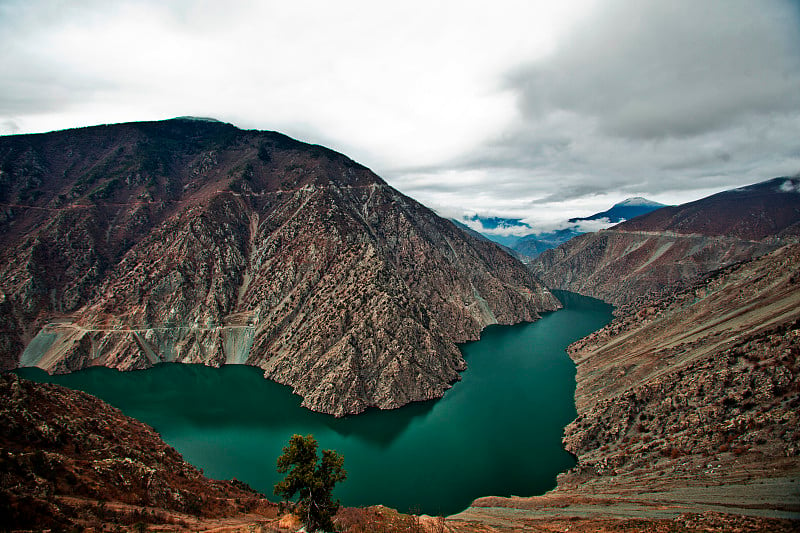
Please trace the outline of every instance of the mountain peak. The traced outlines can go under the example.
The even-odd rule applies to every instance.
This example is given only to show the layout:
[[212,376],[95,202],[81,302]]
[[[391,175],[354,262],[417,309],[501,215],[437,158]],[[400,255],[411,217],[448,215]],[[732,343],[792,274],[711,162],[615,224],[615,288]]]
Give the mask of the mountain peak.
[[614,205],[608,210],[586,217],[570,218],[569,223],[576,223],[588,221],[595,221],[605,219],[610,223],[614,224],[622,222],[664,207],[664,205],[647,199],[642,197],[633,197],[622,201]]
[[655,206],[662,207],[665,205],[655,201],[649,200],[643,197],[632,197],[624,200],[614,205],[614,207],[639,206]]

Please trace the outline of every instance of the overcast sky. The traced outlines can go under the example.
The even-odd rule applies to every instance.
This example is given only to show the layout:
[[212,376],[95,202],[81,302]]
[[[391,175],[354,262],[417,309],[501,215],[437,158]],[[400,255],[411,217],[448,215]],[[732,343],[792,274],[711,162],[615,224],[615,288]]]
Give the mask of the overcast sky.
[[599,212],[625,197],[642,196],[665,203],[681,203],[718,191],[800,171],[800,3],[775,0],[637,0],[390,2],[362,1],[74,1],[0,0],[0,134],[27,133],[114,122],[162,119],[184,115],[215,117],[243,128],[278,130],[305,141],[327,145],[365,164],[398,189],[448,216],[475,214],[522,218],[536,228],[548,229],[566,218]]

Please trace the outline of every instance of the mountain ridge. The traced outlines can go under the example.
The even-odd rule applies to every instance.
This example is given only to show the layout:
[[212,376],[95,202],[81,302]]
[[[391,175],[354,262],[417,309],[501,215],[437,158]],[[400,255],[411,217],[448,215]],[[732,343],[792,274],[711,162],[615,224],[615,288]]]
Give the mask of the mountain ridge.
[[[123,369],[143,368],[160,362],[181,361],[214,365],[244,363],[261,367],[269,379],[292,386],[307,407],[339,416],[373,407],[390,408],[443,395],[465,366],[455,343],[475,339],[487,324],[536,320],[539,311],[556,309],[559,304],[519,262],[494,245],[472,237],[388,185],[363,166],[327,148],[302,143],[278,133],[240,130],[228,124],[179,119],[160,122],[123,124],[0,139],[1,260],[0,320],[7,326],[0,336],[4,353],[52,372],[67,372],[97,364]],[[15,367],[15,359],[5,355],[4,366]]]
[[602,299],[617,306],[635,305],[636,300],[652,292],[671,291],[674,283],[691,283],[707,272],[765,254],[797,239],[800,232],[800,194],[780,190],[787,183],[798,183],[798,178],[775,178],[746,187],[720,193],[678,206],[667,206],[593,234],[581,235],[554,249],[545,251],[528,266],[550,288],[569,290]]

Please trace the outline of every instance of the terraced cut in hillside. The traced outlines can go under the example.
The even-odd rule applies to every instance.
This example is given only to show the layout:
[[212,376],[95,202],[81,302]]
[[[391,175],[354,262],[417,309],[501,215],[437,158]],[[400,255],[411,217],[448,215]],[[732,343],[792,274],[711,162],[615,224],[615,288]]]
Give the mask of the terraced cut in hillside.
[[[522,521],[558,517],[615,517],[675,520],[684,513],[720,513],[752,517],[742,522],[719,523],[717,529],[773,530],[797,528],[800,513],[800,299],[800,244],[788,245],[758,259],[711,273],[688,289],[661,299],[653,299],[638,310],[628,310],[606,327],[570,346],[570,354],[577,366],[576,404],[579,417],[565,429],[564,446],[579,458],[576,468],[559,477],[557,490],[537,498],[484,498],[456,519],[508,525]],[[780,523],[769,520],[789,518],[796,521]]]
[[68,372],[98,364],[128,370],[174,361],[212,365],[245,364],[261,367],[268,378],[292,386],[308,408],[337,415],[361,412],[369,407],[394,408],[412,401],[440,397],[466,366],[455,343],[476,339],[484,326],[536,320],[540,311],[558,309],[558,301],[516,260],[493,244],[472,237],[390,187],[366,168],[331,150],[298,142],[276,133],[240,130],[228,124],[178,119],[154,123],[137,123],[0,138],[0,350],[2,367],[38,366],[50,372]]
[[554,249],[543,252],[529,267],[548,288],[567,290],[602,299],[619,307],[640,307],[645,299],[668,294],[675,290],[676,283],[686,287],[708,272],[762,255],[789,243],[798,241],[800,228],[800,178],[775,178],[750,186],[721,193],[687,204],[665,207],[599,232],[581,235]]

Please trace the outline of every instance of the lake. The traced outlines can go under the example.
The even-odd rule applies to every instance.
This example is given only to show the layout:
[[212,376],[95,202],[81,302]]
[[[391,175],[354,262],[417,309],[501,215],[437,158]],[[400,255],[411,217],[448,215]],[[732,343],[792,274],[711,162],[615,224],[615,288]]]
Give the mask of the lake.
[[36,368],[18,369],[17,374],[28,379],[56,383],[93,394],[154,427],[184,458],[215,479],[241,479],[274,500],[271,489],[281,477],[276,470],[276,460],[292,434],[313,434],[323,449],[333,449],[343,455],[349,478],[337,487],[335,495],[347,506],[382,504],[403,511],[440,515],[461,512],[476,497],[492,495],[537,495],[554,487],[557,474],[574,466],[574,458],[563,449],[561,439],[564,426],[574,418],[575,367],[566,354],[567,345],[610,322],[612,307],[598,300],[560,291],[555,292],[565,309],[546,314],[536,323],[511,326],[490,326],[483,331],[481,340],[460,346],[469,367],[441,400],[417,403],[392,411],[371,410],[360,415],[339,419],[306,410],[289,388],[263,379],[260,369],[233,365],[217,369],[200,365],[162,364],[148,370],[126,372],[97,367],[67,375],[51,376]]

